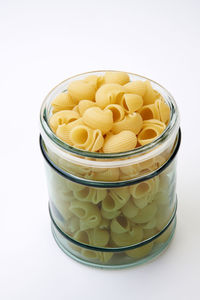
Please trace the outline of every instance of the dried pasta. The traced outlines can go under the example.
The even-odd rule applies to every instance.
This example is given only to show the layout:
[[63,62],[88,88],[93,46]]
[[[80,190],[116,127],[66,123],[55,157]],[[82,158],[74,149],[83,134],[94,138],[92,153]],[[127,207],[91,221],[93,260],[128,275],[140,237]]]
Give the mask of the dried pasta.
[[127,83],[124,87],[126,91],[126,93],[129,93],[139,95],[143,97],[146,91],[146,83],[144,81],[136,80],[135,81]]
[[76,120],[80,118],[79,114],[73,111],[69,110],[61,110],[52,115],[49,121],[49,124],[54,133],[57,129],[59,125],[66,124],[67,124]]
[[74,101],[78,101],[86,99],[89,100],[94,100],[95,96],[96,88],[94,84],[93,83],[82,80],[75,80],[70,83],[68,87],[68,92]]
[[62,110],[71,110],[76,105],[76,101],[74,101],[70,95],[66,93],[60,93],[60,94],[56,96],[56,97],[51,103],[51,104],[53,108],[53,113],[55,113]]
[[111,221],[111,223],[110,228],[112,232],[119,233],[124,233],[129,231],[130,229],[130,223],[128,219],[124,216],[119,216],[115,218]]
[[122,85],[127,84],[130,80],[128,74],[125,72],[120,72],[116,71],[118,72],[106,72],[104,76],[104,79],[105,83],[116,83]]
[[107,108],[104,109],[108,109],[112,112],[113,118],[113,122],[118,122],[122,120],[124,118],[125,112],[122,106],[117,104],[111,104],[105,107]]
[[78,103],[77,107],[78,113],[79,111],[80,116],[83,116],[84,112],[89,108],[91,107],[95,107],[96,105],[96,103],[90,100],[82,100]]
[[121,105],[127,113],[132,113],[137,111],[140,110],[143,104],[143,100],[142,96],[135,94],[124,94],[124,95],[121,100]]
[[106,153],[122,152],[127,151],[134,149],[137,143],[137,139],[135,134],[131,131],[125,130],[117,134],[110,136],[109,137],[105,139],[105,142],[103,146],[103,152]]
[[112,132],[115,134],[119,133],[124,130],[129,130],[136,134],[137,135],[140,131],[142,128],[143,122],[142,118],[139,113],[134,112],[133,114],[130,114],[126,116],[125,117],[123,120],[114,123],[112,128]]
[[100,87],[97,91],[95,97],[96,104],[102,109],[104,109],[107,105],[112,104],[116,104],[120,101],[122,96],[123,96],[125,90],[124,89],[120,84],[110,83],[112,84],[105,84]]

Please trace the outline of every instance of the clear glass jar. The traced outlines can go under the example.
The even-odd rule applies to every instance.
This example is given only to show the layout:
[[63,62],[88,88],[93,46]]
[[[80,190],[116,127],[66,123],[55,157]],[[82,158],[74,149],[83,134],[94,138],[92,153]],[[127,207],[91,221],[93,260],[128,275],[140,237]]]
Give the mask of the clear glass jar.
[[[181,138],[179,126],[179,115],[176,103],[168,91],[154,81],[150,80],[153,88],[160,93],[170,108],[171,112],[170,122],[163,133],[151,143],[127,152],[110,154],[89,152],[74,148],[61,141],[51,130],[48,124],[48,120],[51,115],[51,102],[60,92],[66,92],[70,82],[84,78],[89,75],[95,75],[102,76],[106,71],[99,71],[78,75],[68,79],[59,84],[48,94],[43,103],[40,116],[41,127],[40,146],[44,157],[49,195],[49,210],[52,223],[52,230],[55,240],[63,251],[73,258],[85,264],[107,268],[120,268],[140,264],[160,254],[168,245],[174,233],[176,222],[176,210],[177,206],[176,189],[176,160]],[[134,74],[129,73],[130,80],[147,80],[147,78]]]

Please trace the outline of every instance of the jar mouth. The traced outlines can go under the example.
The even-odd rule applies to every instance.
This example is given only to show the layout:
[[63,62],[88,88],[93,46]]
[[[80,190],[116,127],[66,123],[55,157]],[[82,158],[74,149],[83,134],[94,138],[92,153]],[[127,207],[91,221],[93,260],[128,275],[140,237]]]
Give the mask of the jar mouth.
[[156,147],[161,145],[171,137],[173,132],[177,133],[179,126],[179,114],[177,106],[175,101],[172,95],[161,85],[155,81],[143,76],[136,74],[128,72],[127,73],[131,79],[138,80],[149,80],[154,88],[161,94],[165,101],[170,107],[170,120],[167,126],[160,136],[150,143],[145,145],[126,152],[109,153],[105,153],[91,152],[75,148],[67,144],[57,137],[55,133],[51,129],[48,123],[48,118],[49,118],[51,102],[55,97],[58,93],[65,92],[67,91],[67,84],[71,83],[74,79],[78,80],[83,79],[88,75],[97,75],[99,76],[104,75],[105,72],[119,72],[121,71],[109,70],[102,70],[98,71],[94,71],[82,73],[68,78],[57,85],[48,93],[43,102],[40,112],[40,117],[41,133],[45,142],[46,138],[51,140],[54,145],[60,150],[64,151],[69,154],[77,156],[81,159],[85,159],[86,158],[99,160],[112,159],[132,158],[142,154],[148,153]]

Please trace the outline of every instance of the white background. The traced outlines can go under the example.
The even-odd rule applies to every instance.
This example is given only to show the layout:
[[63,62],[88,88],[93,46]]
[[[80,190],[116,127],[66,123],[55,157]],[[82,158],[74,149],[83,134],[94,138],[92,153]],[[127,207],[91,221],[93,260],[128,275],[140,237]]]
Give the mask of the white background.
[[[91,1],[87,0],[27,1],[1,1],[0,6],[0,128],[1,142],[0,171],[1,177],[0,202],[0,300],[17,299],[50,299],[147,299],[199,299],[200,267],[200,148],[199,128],[200,110],[200,82],[199,78],[200,62],[200,0],[182,0],[155,1],[133,0]],[[45,95],[59,82],[78,73],[102,69],[113,69],[134,72],[151,78],[165,86],[174,96],[180,109],[183,138],[178,161],[178,222],[175,237],[168,250],[155,261],[135,268],[115,271],[95,269],[81,265],[64,255],[55,243],[51,234],[47,205],[48,199],[43,163],[38,143],[39,131],[39,109]]]

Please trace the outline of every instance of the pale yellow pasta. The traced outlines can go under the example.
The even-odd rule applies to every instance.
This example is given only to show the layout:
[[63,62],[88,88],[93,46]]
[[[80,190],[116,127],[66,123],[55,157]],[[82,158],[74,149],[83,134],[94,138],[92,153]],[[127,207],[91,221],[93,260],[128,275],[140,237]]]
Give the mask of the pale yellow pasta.
[[93,142],[87,149],[88,151],[95,152],[102,148],[104,141],[104,140],[101,130],[97,129],[93,131]]
[[53,132],[55,133],[59,125],[66,124],[67,124],[76,120],[79,119],[80,115],[77,113],[73,111],[69,110],[61,110],[52,115],[49,120],[49,124]]
[[[74,111],[78,113],[79,115],[79,106],[77,105],[73,107],[72,111]],[[89,99],[88,101],[90,101]]]
[[115,135],[116,134],[124,130],[129,130],[136,134],[136,135],[139,133],[142,128],[143,122],[142,118],[139,113],[134,112],[133,114],[126,115],[124,119],[118,122],[116,122],[113,124],[112,131]]
[[157,222],[156,218],[152,218],[149,222],[145,223],[142,227],[144,228],[142,229],[151,229],[155,228],[155,227],[157,223]]
[[98,252],[96,251],[91,250],[87,249],[81,249],[81,254],[85,257],[91,260],[92,259],[98,259]]
[[135,249],[129,250],[125,252],[127,255],[133,258],[138,259],[142,258],[148,255],[151,251],[153,247],[154,243],[155,242],[151,242],[147,244],[139,247]]
[[153,202],[151,201],[150,201],[152,197],[151,198],[151,194],[148,194],[140,198],[134,198],[133,203],[134,201],[135,206],[140,209],[142,209],[148,205],[148,203]]
[[78,191],[84,190],[85,188],[85,186],[80,184],[75,183],[77,182],[69,181],[64,180],[66,181],[66,185],[69,190],[73,192]]
[[90,100],[81,100],[77,106],[78,108],[78,110],[80,114],[80,116],[83,116],[84,112],[89,108],[91,107],[95,107],[96,105],[96,103]]
[[90,147],[93,142],[93,130],[90,128],[84,125],[79,125],[75,127],[70,131],[70,133],[69,137],[72,143],[75,147],[81,147],[82,149],[86,149]]
[[137,138],[134,132],[133,132],[129,130],[124,130],[119,133],[111,136],[108,138],[106,138],[103,147],[103,152],[105,153],[109,153],[122,152],[131,150],[135,148],[137,143]]
[[[118,210],[111,210],[111,208],[113,207],[109,207],[107,203],[106,205],[106,208],[107,210],[104,210],[102,206],[101,210],[101,214],[104,219],[111,220],[116,217],[120,215],[121,212]],[[109,208],[110,210],[108,210]]]
[[117,246],[121,246],[122,247],[135,244],[135,243],[139,243],[143,238],[143,230],[141,227],[134,225],[131,230],[131,231],[123,233],[116,233],[111,231],[111,235],[112,239]]
[[127,203],[122,207],[122,212],[125,217],[130,218],[130,219],[135,217],[138,213],[139,212],[139,208],[135,206],[132,200],[130,198]]
[[135,223],[139,223],[137,224],[149,222],[151,219],[155,217],[157,210],[157,206],[153,201],[152,203],[148,205],[139,211],[139,212],[136,217],[135,217],[131,220]]
[[80,222],[79,218],[75,217],[77,216],[73,216],[68,220],[67,224],[66,229],[68,233],[73,234],[79,230],[80,230]]
[[122,72],[116,71],[113,72],[109,71],[110,72],[106,72],[104,76],[105,83],[116,83],[122,85],[126,84],[130,81],[129,76],[126,72]]
[[104,83],[105,83],[104,80],[104,76],[88,75],[90,76],[87,76],[84,80],[84,81],[89,83],[94,84],[97,89]]
[[130,82],[125,85],[124,86],[124,87],[126,91],[126,93],[130,93],[139,95],[143,97],[146,91],[146,83],[144,81],[136,80],[137,81]]
[[75,190],[74,192],[74,196],[77,200],[85,202],[90,202],[89,193],[90,193],[90,189],[88,187],[84,187],[84,189],[79,190]]
[[119,178],[119,168],[108,168],[108,169],[102,172],[94,172],[91,177],[91,179],[99,181],[117,181]]
[[139,170],[137,165],[136,164],[134,165],[123,167],[121,167],[120,170],[122,174],[120,174],[120,178],[121,180],[125,180],[136,177],[139,173]]
[[101,229],[109,229],[110,227],[110,221],[107,219],[101,218],[101,221],[98,227]]
[[120,103],[124,109],[127,113],[132,113],[137,111],[140,110],[143,104],[143,99],[140,95],[134,94],[124,94],[121,100],[121,103]]
[[112,83],[110,84],[103,84],[97,91],[95,97],[96,104],[102,109],[103,109],[110,104],[116,104],[120,102],[121,98],[123,95],[125,90],[124,89],[122,85]]
[[159,187],[159,191],[162,192],[168,191],[168,190],[170,186],[170,180],[167,174],[163,173],[161,173],[159,177],[160,181]]
[[111,231],[117,233],[124,233],[129,231],[130,229],[130,223],[128,219],[124,216],[119,216],[115,218],[111,221],[110,227]]
[[163,100],[159,99],[155,101],[155,105],[157,108],[159,112],[159,116],[161,121],[166,124],[167,124],[170,118],[170,109],[169,107]]
[[71,205],[71,202],[61,201],[57,201],[53,203],[55,204],[54,205],[64,219],[67,220],[73,216],[72,211],[71,213],[69,209]]
[[91,107],[86,110],[83,115],[83,122],[88,126],[94,129],[98,129],[101,130],[103,135],[108,132],[112,128],[113,122],[113,116],[111,111],[109,110],[102,110],[98,107]]
[[97,254],[99,259],[102,263],[106,263],[107,262],[112,258],[113,254],[113,252],[98,252],[98,254]]
[[90,100],[94,100],[96,91],[96,87],[93,83],[84,81],[85,80],[75,80],[70,83],[68,87],[68,92],[71,97],[76,101],[84,100],[85,99]]
[[163,131],[161,127],[157,125],[153,124],[151,125],[146,125],[141,131],[138,135],[138,142],[139,142],[141,146],[143,146],[150,143],[156,139]]
[[108,244],[110,236],[108,231],[104,229],[94,228],[95,229],[88,230],[88,234],[89,240],[90,245],[97,247],[104,247]]
[[146,90],[143,96],[144,104],[145,105],[152,104],[156,102],[154,101],[158,98],[158,94],[152,87],[150,81],[146,80],[148,81],[145,81],[146,86]]
[[75,191],[74,193],[74,197],[79,200],[82,201],[86,202],[90,202],[94,204],[98,204],[99,203],[105,198],[107,194],[107,190],[105,189],[98,189],[96,188],[94,189],[86,187],[85,189],[79,191]]
[[153,125],[155,125],[161,128],[159,129],[162,131],[164,131],[166,127],[165,123],[162,122],[162,121],[155,119],[150,119],[148,120],[144,120],[143,123],[143,128]]
[[66,110],[70,109],[70,110],[76,105],[76,101],[74,101],[70,95],[65,93],[60,93],[60,94],[56,96],[56,97],[51,103],[51,104],[53,108],[53,113],[55,113],[61,110]]
[[117,122],[121,121],[124,117],[125,113],[124,109],[120,106],[122,105],[115,104],[111,104],[105,107],[107,108],[104,109],[108,109],[112,112],[113,118],[113,122]]
[[150,105],[146,105],[142,107],[139,111],[140,114],[143,120],[143,121],[151,119],[158,119],[159,121],[160,116],[159,111],[155,104],[148,104]]
[[88,246],[89,242],[89,236],[88,231],[82,231],[80,230],[76,232],[73,237],[74,237],[74,239],[84,244],[87,244]]
[[130,192],[133,197],[137,199],[139,198],[143,198],[145,196],[150,194],[148,193],[152,193],[154,185],[155,184],[153,179],[148,180],[138,183],[131,186],[130,187]]
[[113,199],[115,203],[115,207],[118,209],[122,208],[127,202],[128,201],[130,197],[130,193],[128,189],[126,188],[119,188],[117,189],[111,189],[109,193],[109,196]]
[[65,142],[70,145],[73,145],[70,138],[70,133],[72,129],[79,125],[84,125],[82,119],[80,118],[75,121],[68,123],[70,124],[65,124],[59,125],[56,131],[56,134],[58,137],[59,138]]
[[[90,220],[95,222],[98,221],[97,223],[99,224],[101,220],[99,210],[97,206],[91,203],[87,202],[83,202],[78,200],[73,200],[70,205],[69,210],[71,212],[80,219],[83,220],[83,219],[86,220],[91,218],[92,219]],[[92,218],[92,216],[94,216],[94,221]]]
[[150,229],[144,229],[143,227],[143,232],[144,234],[143,239],[145,240],[153,237],[157,232],[156,228]]

